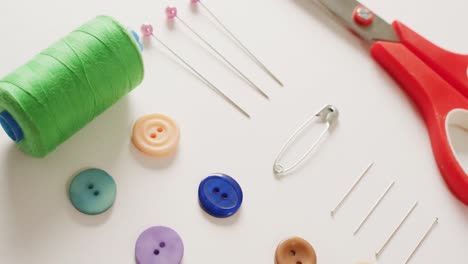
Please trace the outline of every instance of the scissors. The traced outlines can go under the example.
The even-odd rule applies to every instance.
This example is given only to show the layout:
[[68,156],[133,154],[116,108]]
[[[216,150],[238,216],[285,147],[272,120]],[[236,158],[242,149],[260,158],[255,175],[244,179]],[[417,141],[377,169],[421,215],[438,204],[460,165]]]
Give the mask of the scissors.
[[455,197],[463,203],[468,206],[468,177],[456,156],[447,131],[449,125],[457,125],[468,130],[468,56],[456,54],[440,48],[421,36],[399,21],[389,24],[368,8],[354,0],[315,0],[318,5],[334,17],[343,25],[369,44],[371,56],[395,79],[415,103],[424,119],[428,130],[434,155],[439,169],[448,187]]

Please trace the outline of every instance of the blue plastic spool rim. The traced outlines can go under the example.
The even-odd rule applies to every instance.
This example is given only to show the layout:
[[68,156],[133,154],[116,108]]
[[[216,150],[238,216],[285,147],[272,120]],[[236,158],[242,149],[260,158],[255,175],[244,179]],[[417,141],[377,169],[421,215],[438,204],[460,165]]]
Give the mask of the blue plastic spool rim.
[[140,49],[140,51],[143,51],[144,49],[144,47],[140,39],[140,36],[133,30],[129,29],[129,31],[132,36],[138,45]]
[[12,115],[7,111],[5,110],[0,113],[0,124],[6,133],[12,140],[16,142],[20,142],[24,137],[23,131]]

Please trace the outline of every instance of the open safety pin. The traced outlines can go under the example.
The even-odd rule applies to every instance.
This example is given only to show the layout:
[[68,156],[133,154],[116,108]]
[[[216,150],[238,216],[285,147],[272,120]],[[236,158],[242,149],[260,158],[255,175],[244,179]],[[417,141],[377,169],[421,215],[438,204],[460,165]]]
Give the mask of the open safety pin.
[[[286,142],[275,160],[273,169],[275,173],[279,175],[284,174],[294,169],[302,163],[316,147],[326,134],[332,127],[336,122],[339,116],[339,112],[337,108],[332,105],[327,105],[321,110],[316,114],[305,121],[293,134]],[[293,142],[317,117],[321,122],[326,123],[326,127],[323,131],[319,137],[314,143],[301,158],[290,166],[286,167],[280,163],[280,161],[284,155],[287,150]]]

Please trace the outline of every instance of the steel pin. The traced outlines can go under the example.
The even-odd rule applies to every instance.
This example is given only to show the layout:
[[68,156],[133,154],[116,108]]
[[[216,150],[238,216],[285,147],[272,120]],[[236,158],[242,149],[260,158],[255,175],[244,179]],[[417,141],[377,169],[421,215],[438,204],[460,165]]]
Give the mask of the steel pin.
[[242,78],[252,87],[263,96],[269,100],[269,96],[250,79],[238,68],[234,65],[212,45],[203,37],[196,31],[187,23],[182,19],[178,16],[176,7],[167,7],[166,9],[166,13],[167,17],[169,20],[176,19],[180,22],[191,32],[199,39],[208,47],[214,52],[225,62]]
[[393,238],[398,231],[400,230],[401,226],[405,223],[408,218],[412,213],[414,211],[418,204],[418,202],[417,201],[407,213],[397,226],[384,243],[379,250],[375,253],[376,257],[379,257],[381,254],[385,249],[389,243]]
[[351,187],[345,194],[333,210],[331,210],[331,216],[333,217],[337,211],[348,198],[349,196],[354,190],[361,181],[363,178],[371,168],[373,166],[374,162],[373,162],[369,164],[369,165],[355,182]]
[[187,67],[203,81],[205,82],[205,84],[216,92],[229,103],[233,106],[244,115],[248,118],[250,118],[250,115],[238,105],[224,93],[207,79],[199,72],[193,67],[185,60],[181,57],[174,51],[162,41],[153,34],[153,27],[150,25],[142,25],[141,30],[143,35],[147,37],[151,37],[157,41],[164,47],[172,54],[177,58]]
[[428,236],[431,232],[435,226],[438,222],[438,220],[440,219],[436,218],[424,235],[418,243],[417,245],[413,250],[410,255],[406,260],[404,263],[407,264],[412,258],[416,252],[420,247],[422,243],[426,240]]
[[235,35],[231,30],[229,30],[225,24],[221,22],[221,21],[203,2],[199,0],[191,0],[192,3],[199,3],[212,18],[222,27],[225,31],[241,48],[254,62],[276,82],[281,86],[283,87],[284,86],[282,82],[260,61]]
[[380,198],[379,199],[374,205],[369,212],[356,229],[353,233],[353,235],[355,235],[359,232],[362,227],[367,221],[372,214],[388,193],[394,185],[395,183],[395,181],[393,181],[387,188]]

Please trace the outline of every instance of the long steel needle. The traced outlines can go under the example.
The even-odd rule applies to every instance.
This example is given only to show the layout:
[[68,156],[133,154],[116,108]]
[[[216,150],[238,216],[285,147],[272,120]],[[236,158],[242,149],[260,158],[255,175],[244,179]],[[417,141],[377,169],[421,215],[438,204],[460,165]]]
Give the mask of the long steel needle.
[[151,25],[143,25],[141,29],[144,36],[148,37],[152,37],[154,39],[163,46],[172,54],[177,58],[195,74],[202,80],[212,89],[220,95],[228,102],[244,115],[248,118],[250,118],[250,115],[232,100],[218,88],[208,80],[185,60],[181,57],[174,51],[162,41],[157,38],[153,33],[153,29]]
[[240,40],[241,39],[237,38],[235,34],[229,29],[221,21],[203,2],[199,0],[192,0],[192,3],[196,3],[198,2],[213,19],[217,22],[234,41],[243,49],[248,56],[274,80],[281,86],[283,87],[284,86],[282,82],[260,61]]
[[418,204],[418,202],[417,201],[407,213],[397,226],[384,243],[379,250],[375,253],[376,257],[379,257],[380,255],[387,246],[392,239],[406,221],[413,211],[414,211]]
[[199,77],[211,88],[213,89],[219,94],[227,101],[238,110],[248,118],[250,118],[250,115],[244,110],[225,94],[218,88],[208,80],[200,73],[189,64],[183,59],[173,51],[165,44],[153,35],[154,40],[155,39],[162,45],[166,48],[185,65],[189,68]]
[[174,19],[176,19],[181,23],[191,32],[199,39],[210,49],[214,52],[225,62],[241,77],[252,87],[257,91],[263,96],[269,100],[269,96],[251,80],[238,68],[234,65],[212,45],[202,36],[194,29],[187,23],[177,15],[177,9],[174,7],[167,7],[166,12],[167,17],[169,20]]
[[438,222],[438,220],[440,219],[436,218],[424,235],[420,241],[419,241],[417,245],[411,253],[409,257],[408,257],[404,263],[407,264],[412,258],[416,252],[420,247],[422,243],[426,240],[428,236],[431,232],[435,226]]
[[360,224],[356,229],[353,234],[354,235],[356,235],[362,227],[367,221],[372,214],[388,193],[394,185],[395,183],[395,181],[393,181],[387,188],[384,193],[383,193],[379,199],[374,205]]
[[331,216],[333,217],[337,211],[342,205],[349,196],[354,190],[363,178],[371,168],[373,166],[374,162],[372,162],[364,171],[361,175],[354,183],[351,187],[345,194],[336,206],[331,212]]

